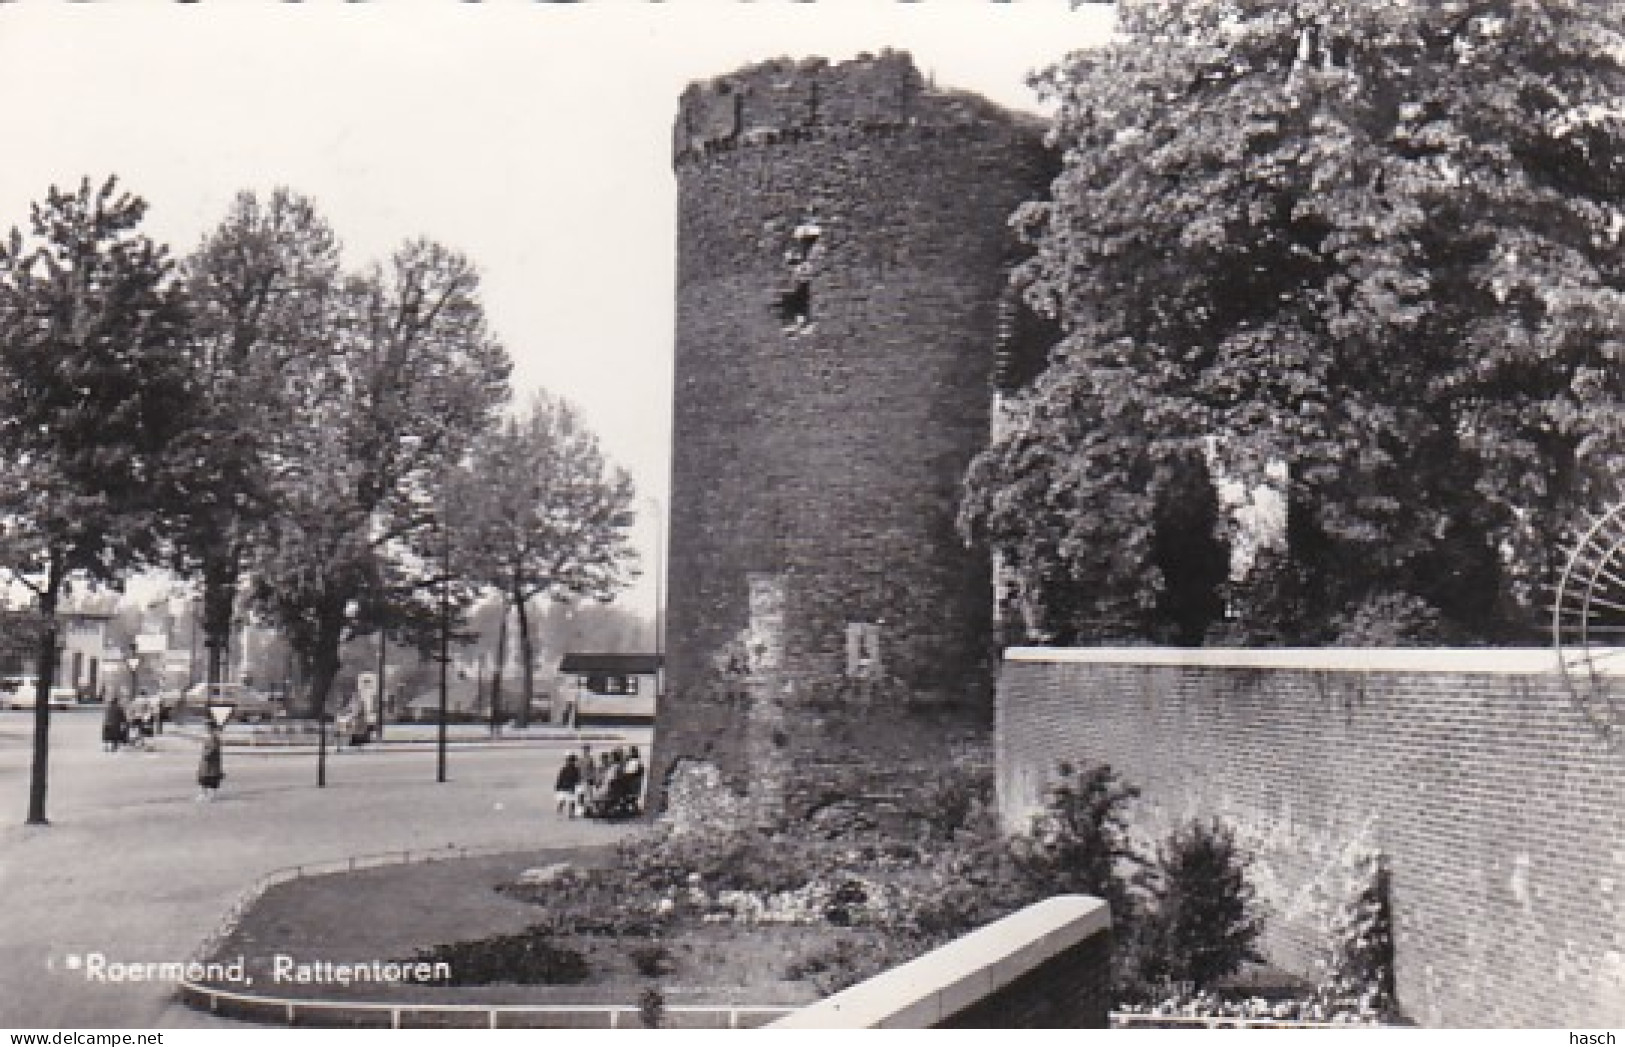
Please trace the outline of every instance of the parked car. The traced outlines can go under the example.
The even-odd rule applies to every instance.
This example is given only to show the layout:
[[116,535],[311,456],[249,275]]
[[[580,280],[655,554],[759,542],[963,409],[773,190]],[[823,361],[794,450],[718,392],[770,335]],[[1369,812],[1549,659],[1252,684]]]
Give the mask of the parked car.
[[8,676],[0,680],[0,708],[21,709],[25,708],[32,709],[35,704],[35,689],[37,685],[37,678],[32,676]]
[[284,716],[286,711],[280,701],[238,683],[221,683],[213,685],[201,684],[195,685],[186,692],[186,703],[189,709],[199,715],[207,715],[207,706],[211,704],[229,704],[234,707],[233,720],[237,722],[255,723]]
[[[5,707],[13,709],[35,709],[37,693],[37,678],[30,676],[13,676],[0,681],[0,700]],[[48,703],[53,710],[71,708],[78,704],[78,690],[70,686],[54,686],[49,689]]]

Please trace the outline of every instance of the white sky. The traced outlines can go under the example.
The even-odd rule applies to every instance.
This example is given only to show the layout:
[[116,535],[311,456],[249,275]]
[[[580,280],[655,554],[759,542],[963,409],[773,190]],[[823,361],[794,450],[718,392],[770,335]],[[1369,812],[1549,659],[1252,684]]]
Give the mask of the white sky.
[[[151,204],[146,230],[181,256],[222,218],[234,193],[286,185],[313,198],[336,229],[352,266],[381,259],[408,236],[427,235],[469,255],[482,270],[488,318],[514,358],[516,401],[542,386],[579,404],[612,458],[632,472],[641,493],[666,503],[669,465],[675,194],[670,164],[671,124],[684,85],[777,55],[841,59],[890,46],[912,52],[918,65],[941,85],[974,90],[1011,107],[1034,109],[1025,74],[1105,35],[1111,8],[1040,0],[999,4],[954,0],[736,4],[683,0],[657,5],[610,0],[581,4],[408,2],[280,4],[41,3],[0,4],[0,98],[7,99],[0,170],[0,232],[27,222],[28,205],[51,186],[112,173]],[[652,608],[655,526],[639,527],[647,576],[626,598]]]

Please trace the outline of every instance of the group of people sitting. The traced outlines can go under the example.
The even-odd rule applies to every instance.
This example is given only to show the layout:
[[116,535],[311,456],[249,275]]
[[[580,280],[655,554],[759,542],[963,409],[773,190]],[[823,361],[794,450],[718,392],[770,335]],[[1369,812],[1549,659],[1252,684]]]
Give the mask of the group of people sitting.
[[158,703],[143,695],[129,702],[128,708],[116,697],[111,699],[105,709],[102,728],[102,739],[104,751],[116,751],[123,745],[137,747],[145,745],[158,728],[158,720],[163,711]]
[[596,817],[609,819],[635,817],[640,813],[645,770],[637,745],[625,750],[618,747],[594,759],[591,745],[583,745],[581,755],[569,754],[558,773],[555,784],[556,810],[571,817]]

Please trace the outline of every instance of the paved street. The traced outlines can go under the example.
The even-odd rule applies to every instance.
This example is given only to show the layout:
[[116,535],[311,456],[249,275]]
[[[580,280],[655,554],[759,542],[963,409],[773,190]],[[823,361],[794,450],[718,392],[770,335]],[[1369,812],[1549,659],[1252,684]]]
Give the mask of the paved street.
[[225,787],[215,804],[194,803],[197,745],[189,739],[167,734],[152,752],[101,752],[97,710],[75,710],[54,715],[48,827],[25,826],[32,713],[0,711],[0,1027],[137,1027],[193,1025],[211,1020],[172,1003],[167,985],[97,984],[65,969],[64,956],[96,952],[118,961],[184,961],[249,883],[273,868],[385,851],[454,845],[526,847],[612,841],[622,829],[556,817],[552,810],[552,777],[569,743],[451,751],[447,784],[436,783],[434,750],[348,752],[329,758],[329,788],[316,790],[313,754],[227,750]]

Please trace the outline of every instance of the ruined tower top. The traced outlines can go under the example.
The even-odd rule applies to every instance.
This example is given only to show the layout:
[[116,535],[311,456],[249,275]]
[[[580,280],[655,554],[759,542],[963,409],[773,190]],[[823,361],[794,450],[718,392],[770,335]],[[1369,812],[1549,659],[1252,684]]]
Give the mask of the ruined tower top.
[[1015,124],[1037,137],[1043,124],[1038,118],[1015,114],[985,99],[969,93],[935,88],[920,72],[908,53],[887,49],[877,56],[866,54],[835,64],[821,58],[771,60],[689,86],[682,94],[674,129],[674,164],[735,147],[890,128],[945,128]]

